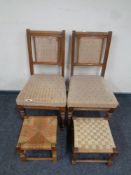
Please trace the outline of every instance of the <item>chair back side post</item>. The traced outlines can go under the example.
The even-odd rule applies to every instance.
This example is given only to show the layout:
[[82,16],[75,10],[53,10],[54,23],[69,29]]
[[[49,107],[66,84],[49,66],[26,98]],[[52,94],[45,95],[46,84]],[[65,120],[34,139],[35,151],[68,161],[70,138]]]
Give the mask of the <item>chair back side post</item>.
[[32,53],[31,40],[30,29],[27,29],[26,31],[27,39],[28,53],[29,60],[30,74],[33,75],[34,74],[34,70],[33,63]]
[[[109,52],[111,41],[112,36],[112,32],[111,31],[107,32],[80,32],[72,31],[71,46],[71,77],[74,73],[74,70],[75,66],[81,66],[100,67],[101,69],[101,73],[100,75],[104,77],[107,64],[107,63]],[[84,50],[85,53],[84,53],[79,49],[84,49],[81,47],[85,47]],[[82,38],[83,40],[83,46],[81,46]],[[93,56],[94,56],[93,60],[92,57],[91,56]],[[94,55],[98,53],[98,55],[96,55]],[[87,61],[84,60],[88,59],[87,60]],[[96,46],[97,48],[94,47]],[[80,55],[83,54],[82,56]],[[87,46],[87,50],[86,48]],[[91,52],[89,53],[87,52]],[[90,54],[92,55],[90,56]]]
[[101,76],[103,76],[104,77],[107,65],[108,58],[110,47],[112,36],[112,31],[109,31],[108,33],[107,40],[105,53],[103,66],[102,67]]
[[75,31],[72,31],[71,44],[71,77],[74,73],[74,63],[75,49]]
[[30,74],[33,75],[34,73],[34,65],[52,65],[59,66],[61,69],[61,75],[64,76],[64,68],[65,50],[65,31],[35,31],[28,29],[26,31],[27,38],[28,54],[29,58]]
[[64,59],[61,59],[62,63],[62,67],[61,65],[62,72],[61,70],[63,78],[64,76],[64,72],[65,58],[65,30],[63,30],[62,33],[63,37],[62,38],[62,53],[61,51],[62,56],[60,56]]

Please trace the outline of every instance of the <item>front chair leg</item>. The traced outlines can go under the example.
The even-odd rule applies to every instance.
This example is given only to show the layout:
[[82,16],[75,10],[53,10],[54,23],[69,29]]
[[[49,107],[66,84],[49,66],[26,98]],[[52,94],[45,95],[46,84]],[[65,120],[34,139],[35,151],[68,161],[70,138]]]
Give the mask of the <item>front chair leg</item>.
[[22,119],[24,119],[24,118],[26,114],[26,110],[24,108],[20,107],[18,107],[18,110],[20,114]]
[[60,127],[63,128],[64,128],[65,124],[65,111],[60,111],[61,118],[61,122]]
[[71,122],[73,114],[73,110],[70,110],[69,108],[68,113],[68,126],[72,125],[71,124]]
[[108,112],[107,111],[104,117],[105,119],[110,120],[112,116],[112,113]]
[[110,120],[114,111],[114,109],[110,109],[110,110],[106,112],[106,114],[105,118],[108,120]]

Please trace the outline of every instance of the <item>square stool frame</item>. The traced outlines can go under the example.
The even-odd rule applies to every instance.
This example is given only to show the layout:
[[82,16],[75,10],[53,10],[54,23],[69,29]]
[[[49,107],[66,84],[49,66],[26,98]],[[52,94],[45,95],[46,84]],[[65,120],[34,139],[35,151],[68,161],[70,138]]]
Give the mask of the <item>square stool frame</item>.
[[[108,159],[102,159],[88,158],[90,159],[86,158],[88,159],[85,158],[81,159],[83,158],[78,158],[77,159],[78,155],[83,154],[85,153],[79,151],[77,147],[74,147],[74,127],[73,118],[77,118],[76,116],[72,118],[71,123],[71,129],[70,127],[71,135],[71,144],[72,154],[71,161],[73,165],[77,164],[78,163],[104,163],[109,166],[112,166],[114,158],[118,155],[118,151],[116,147],[114,148],[113,149],[113,153],[89,153],[88,152],[84,154],[89,154],[90,156],[90,154],[94,155],[99,154],[108,155]],[[107,120],[106,117],[105,119]]]
[[[16,149],[17,151],[20,155],[20,159],[25,161],[28,160],[52,160],[54,162],[58,161],[57,160],[56,145],[57,144],[52,144],[51,149],[51,151],[50,149],[48,150],[47,149],[44,151],[50,151],[52,152],[52,157],[30,157],[26,156],[26,152],[29,151],[34,151],[32,149],[24,150],[26,149],[22,150],[21,147],[21,145],[19,145],[21,144],[17,145]],[[36,152],[38,150],[37,148]]]
[[[53,160],[51,161],[56,162],[57,160],[57,154],[56,143],[52,143],[51,145],[51,149],[40,149],[36,148],[38,149],[33,148],[33,149],[32,148],[24,149],[21,148],[21,144],[19,143],[17,143],[16,150],[19,154],[20,155],[20,159],[24,161],[29,160]],[[30,156],[32,157],[26,156],[26,152],[29,151],[33,151],[33,150],[35,151],[40,151],[38,150],[45,151],[51,151],[52,156],[50,157],[34,157]],[[24,115],[24,119],[26,119],[29,117],[25,116]],[[21,129],[22,131],[23,123],[20,131],[20,133],[21,135]],[[48,117],[47,115],[46,117]],[[19,136],[20,138],[20,134]],[[24,123],[24,120],[23,121]]]

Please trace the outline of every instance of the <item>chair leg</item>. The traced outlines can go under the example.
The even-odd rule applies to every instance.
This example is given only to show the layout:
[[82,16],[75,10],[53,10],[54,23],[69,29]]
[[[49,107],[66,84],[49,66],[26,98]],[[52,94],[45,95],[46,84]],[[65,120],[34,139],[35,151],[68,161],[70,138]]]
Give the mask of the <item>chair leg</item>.
[[68,112],[68,126],[72,125],[71,124],[73,113],[73,109],[72,108],[70,109],[69,107]]
[[63,128],[64,128],[65,124],[65,110],[63,111],[62,109],[60,112],[61,118],[61,122],[60,127]]
[[107,113],[106,111],[106,116],[104,117],[108,120],[111,119],[112,115],[114,111],[114,109],[110,109]]
[[66,106],[65,111],[65,124],[67,127],[68,123],[68,110]]
[[18,109],[22,119],[24,119],[24,117],[26,114],[26,110],[22,107],[18,107]]
[[112,112],[107,112],[107,119],[110,120],[112,116]]
[[53,161],[54,163],[58,160],[57,159],[56,146],[55,144],[54,144],[52,144],[52,155]]

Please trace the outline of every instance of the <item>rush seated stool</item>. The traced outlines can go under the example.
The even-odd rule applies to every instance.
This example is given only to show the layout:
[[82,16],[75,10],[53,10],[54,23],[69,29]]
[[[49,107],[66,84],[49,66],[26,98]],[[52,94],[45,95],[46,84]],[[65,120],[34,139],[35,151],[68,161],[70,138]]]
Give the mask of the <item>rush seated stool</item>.
[[[73,116],[73,150],[72,163],[74,164],[80,162],[86,162],[103,163],[107,163],[108,165],[112,165],[112,162],[114,158],[117,154],[118,153],[113,139],[109,125],[108,120],[104,118],[80,118],[76,117],[75,119]],[[88,157],[80,158],[80,155],[85,155],[85,154],[89,157],[87,158]]]
[[[49,160],[56,161],[57,159],[56,147],[57,139],[57,117],[55,116],[28,116],[30,117],[25,116],[24,119],[20,134],[16,148],[18,152],[20,155],[21,160]],[[29,151],[49,151],[53,154],[52,155],[51,157],[33,157],[27,156],[27,152]]]

